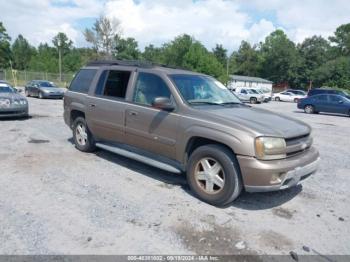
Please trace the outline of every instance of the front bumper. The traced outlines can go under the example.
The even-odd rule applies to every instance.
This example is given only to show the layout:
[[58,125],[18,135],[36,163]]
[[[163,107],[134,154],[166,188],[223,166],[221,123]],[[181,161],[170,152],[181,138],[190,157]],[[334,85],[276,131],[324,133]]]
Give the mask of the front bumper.
[[42,92],[43,97],[46,98],[54,98],[61,99],[65,96],[64,95],[63,93],[49,92]]
[[0,109],[0,118],[4,118],[19,117],[24,117],[28,116],[28,107],[24,107],[22,108],[12,108]]
[[280,160],[262,161],[253,157],[241,156],[237,156],[240,166],[246,192],[261,192],[281,190],[289,188],[298,184],[302,180],[313,174],[317,170],[320,160],[318,151],[313,146],[310,149],[302,153],[292,157]]

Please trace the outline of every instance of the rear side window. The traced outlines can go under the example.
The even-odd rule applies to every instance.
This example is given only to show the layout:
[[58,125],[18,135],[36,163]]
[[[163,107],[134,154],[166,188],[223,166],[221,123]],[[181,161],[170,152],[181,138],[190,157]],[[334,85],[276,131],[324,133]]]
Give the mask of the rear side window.
[[326,102],[328,100],[327,96],[328,97],[327,95],[318,95],[316,98],[317,102],[318,101]]
[[96,95],[100,95],[108,97],[119,98],[120,98],[124,99],[126,94],[127,88],[131,74],[131,72],[129,71],[120,71],[113,70],[109,71],[105,71],[101,74],[96,91]]
[[87,94],[89,90],[90,85],[94,78],[97,70],[93,69],[81,69],[71,83],[69,90],[75,92],[83,93]]

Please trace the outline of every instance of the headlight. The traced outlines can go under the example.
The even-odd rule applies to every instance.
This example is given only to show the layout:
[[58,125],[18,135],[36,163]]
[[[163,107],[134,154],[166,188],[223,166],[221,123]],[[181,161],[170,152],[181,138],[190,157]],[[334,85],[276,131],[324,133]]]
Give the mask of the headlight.
[[286,158],[286,143],[284,138],[272,137],[260,137],[256,138],[255,143],[256,157],[263,160],[268,160],[281,159]]

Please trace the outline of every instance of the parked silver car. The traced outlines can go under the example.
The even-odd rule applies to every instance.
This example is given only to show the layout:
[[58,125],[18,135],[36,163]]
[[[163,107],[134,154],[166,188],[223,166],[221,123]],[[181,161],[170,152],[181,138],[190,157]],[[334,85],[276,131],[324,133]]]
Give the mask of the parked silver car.
[[62,99],[64,95],[65,89],[57,86],[52,82],[44,80],[33,80],[29,82],[28,82],[25,87],[25,95],[28,96],[32,96],[40,98],[57,98]]
[[8,83],[4,81],[0,81],[0,118],[9,117],[24,117],[28,116],[28,103],[27,99],[23,96],[19,94],[19,92]]

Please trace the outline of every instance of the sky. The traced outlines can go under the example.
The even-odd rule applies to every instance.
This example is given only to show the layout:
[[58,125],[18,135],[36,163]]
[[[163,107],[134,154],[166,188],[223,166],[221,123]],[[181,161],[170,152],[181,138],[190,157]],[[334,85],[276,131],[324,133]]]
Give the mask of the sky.
[[150,44],[158,46],[181,34],[186,33],[201,41],[208,49],[214,48],[216,43],[221,44],[230,51],[237,50],[242,40],[257,43],[264,40],[267,35],[277,29],[283,29],[291,40],[298,43],[303,41],[307,37],[318,35],[325,37],[331,36],[340,24],[350,23],[350,4],[348,0],[193,0],[30,0],[0,0],[0,20],[13,40],[21,33],[32,45],[36,46],[43,41],[51,44],[52,38],[59,32],[65,32],[77,47],[89,46],[81,32],[86,28],[91,28],[95,20],[101,15],[120,20],[123,37],[134,37],[138,42],[141,49]]

